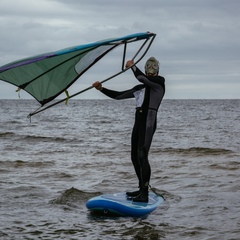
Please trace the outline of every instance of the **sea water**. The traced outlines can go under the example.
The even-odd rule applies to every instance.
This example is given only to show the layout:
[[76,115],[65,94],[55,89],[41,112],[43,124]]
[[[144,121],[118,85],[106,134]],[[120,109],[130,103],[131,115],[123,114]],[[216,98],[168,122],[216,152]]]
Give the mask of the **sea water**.
[[149,155],[149,160],[152,168],[151,183],[152,188],[166,199],[163,205],[150,215],[143,218],[93,216],[84,205],[88,199],[99,194],[135,190],[138,184],[130,159],[130,150],[131,132],[134,121],[135,106],[132,100],[115,101],[111,100],[70,100],[68,106],[60,104],[28,119],[27,115],[38,107],[35,100],[0,100],[0,239],[65,239],[170,239],[199,239],[238,240],[240,235],[240,100],[163,100],[158,115],[158,125]]

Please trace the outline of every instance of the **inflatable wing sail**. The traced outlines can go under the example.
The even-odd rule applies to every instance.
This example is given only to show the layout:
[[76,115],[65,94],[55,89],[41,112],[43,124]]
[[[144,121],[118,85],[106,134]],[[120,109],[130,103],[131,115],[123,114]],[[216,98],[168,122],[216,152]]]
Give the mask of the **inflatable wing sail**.
[[146,42],[150,40],[149,46],[138,60],[140,61],[144,54],[145,55],[151,44],[156,34],[147,32],[145,33],[138,33],[118,38],[104,40],[88,44],[76,46],[54,52],[47,53],[13,62],[0,67],[0,80],[16,85],[19,89],[23,89],[35,98],[42,106],[54,99],[68,88],[85,72],[104,56],[115,48],[120,45],[124,45],[122,69],[119,73],[107,79],[107,80],[117,75],[126,70],[124,67],[126,49],[126,45],[129,43],[142,40],[143,44],[134,57],[135,58],[142,49]]

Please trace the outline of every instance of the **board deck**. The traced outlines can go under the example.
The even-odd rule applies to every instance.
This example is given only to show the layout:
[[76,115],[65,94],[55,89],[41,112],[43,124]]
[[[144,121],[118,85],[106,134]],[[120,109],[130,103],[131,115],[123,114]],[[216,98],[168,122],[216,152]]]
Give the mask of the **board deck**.
[[157,195],[151,192],[149,192],[149,199],[148,203],[136,202],[134,202],[130,199],[128,199],[125,192],[119,192],[121,193],[107,194],[106,194],[98,196],[92,198],[87,201],[86,206],[90,211],[100,213],[105,215],[112,214],[116,215],[129,216],[138,217],[147,215],[154,211],[156,209],[157,209],[160,204],[164,202],[164,201],[163,197]]

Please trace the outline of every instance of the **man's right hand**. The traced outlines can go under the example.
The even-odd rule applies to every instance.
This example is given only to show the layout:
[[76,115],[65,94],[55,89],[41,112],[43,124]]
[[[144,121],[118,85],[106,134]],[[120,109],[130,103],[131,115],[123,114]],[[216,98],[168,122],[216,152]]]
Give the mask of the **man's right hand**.
[[128,60],[126,64],[126,68],[130,67],[130,66],[134,65],[134,61],[132,60]]
[[96,88],[96,89],[101,91],[103,87],[102,88],[102,83],[98,81],[97,81],[91,85]]

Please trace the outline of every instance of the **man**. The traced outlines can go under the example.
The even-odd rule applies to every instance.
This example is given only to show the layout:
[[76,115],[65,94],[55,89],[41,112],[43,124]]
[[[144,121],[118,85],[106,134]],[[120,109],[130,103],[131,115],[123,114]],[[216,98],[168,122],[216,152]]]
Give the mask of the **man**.
[[148,202],[148,191],[151,173],[150,165],[148,159],[148,155],[154,133],[156,129],[157,119],[157,112],[161,102],[165,93],[165,79],[161,76],[158,75],[159,71],[159,63],[153,56],[147,60],[145,67],[145,74],[137,68],[132,60],[127,61],[126,66],[131,68],[136,78],[141,84],[138,85],[128,90],[119,92],[104,88],[100,82],[93,83],[93,86],[109,97],[115,99],[123,99],[135,97],[137,108],[136,106],[135,121],[132,132],[131,145],[131,159],[137,176],[139,181],[139,190],[132,192],[126,192],[127,196],[135,202]]

